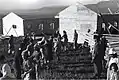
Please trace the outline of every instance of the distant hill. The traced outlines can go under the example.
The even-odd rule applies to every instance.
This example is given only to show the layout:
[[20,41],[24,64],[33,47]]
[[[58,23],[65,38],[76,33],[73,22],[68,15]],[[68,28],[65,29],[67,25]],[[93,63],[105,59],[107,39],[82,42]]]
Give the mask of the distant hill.
[[[57,14],[69,6],[51,6],[49,7],[44,7],[39,9],[35,9],[23,10],[16,10],[13,12],[20,16],[24,19],[38,18],[52,18],[57,15]],[[10,11],[6,12],[8,11],[2,11],[4,12],[0,12],[0,18],[2,18],[9,13],[10,13]]]
[[108,7],[112,12],[113,13],[114,13],[119,10],[119,3],[117,2],[116,1],[116,0],[115,1],[111,0],[112,1],[102,1],[96,4],[89,4],[85,5],[86,7],[96,12],[96,13],[100,13],[98,12],[103,13],[109,13]]

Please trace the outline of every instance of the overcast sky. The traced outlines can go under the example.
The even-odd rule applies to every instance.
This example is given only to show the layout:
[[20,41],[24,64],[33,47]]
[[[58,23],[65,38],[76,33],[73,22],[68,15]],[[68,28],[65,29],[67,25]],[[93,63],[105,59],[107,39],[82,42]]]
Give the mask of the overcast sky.
[[0,10],[7,10],[22,9],[35,9],[40,8],[44,6],[57,6],[64,5],[64,6],[73,4],[77,2],[77,1],[83,4],[88,4],[93,3],[91,4],[96,3],[99,1],[102,1],[100,0],[0,0]]

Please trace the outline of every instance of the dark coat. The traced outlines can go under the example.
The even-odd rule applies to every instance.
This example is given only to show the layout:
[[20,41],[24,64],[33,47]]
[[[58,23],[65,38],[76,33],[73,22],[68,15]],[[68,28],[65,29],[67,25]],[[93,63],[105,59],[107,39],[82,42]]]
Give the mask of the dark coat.
[[68,41],[68,37],[67,34],[64,34],[62,37],[64,44],[65,46]]
[[102,28],[101,29],[101,34],[108,34],[109,33],[107,29],[106,27],[106,29]]
[[76,31],[74,34],[74,41],[77,41],[78,39],[78,33]]
[[111,34],[118,34],[118,31],[112,27],[110,29]]
[[106,38],[102,38],[100,46],[100,50],[103,57],[105,56],[106,46],[107,48],[107,42]]
[[101,47],[100,42],[96,42],[98,43],[95,43],[94,48],[94,57],[93,62],[95,63],[96,62],[100,62],[101,61],[103,56],[101,51]]
[[46,45],[48,53],[47,58],[47,60],[50,60],[48,61],[53,60],[53,50],[52,52],[53,46],[53,40],[51,39],[49,40],[47,40],[47,44]]
[[15,55],[14,62],[15,60],[15,66],[14,66],[16,70],[16,73],[17,79],[21,79],[21,67],[23,60],[21,55],[21,51],[19,49]]

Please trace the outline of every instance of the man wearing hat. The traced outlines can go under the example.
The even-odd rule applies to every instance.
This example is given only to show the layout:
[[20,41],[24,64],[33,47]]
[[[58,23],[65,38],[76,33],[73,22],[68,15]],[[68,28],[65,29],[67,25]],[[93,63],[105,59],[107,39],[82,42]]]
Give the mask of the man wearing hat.
[[100,39],[99,35],[98,35],[94,36],[94,38],[95,42],[94,49],[92,62],[94,63],[94,74],[93,78],[100,78],[100,77],[102,70],[102,56],[101,52]]

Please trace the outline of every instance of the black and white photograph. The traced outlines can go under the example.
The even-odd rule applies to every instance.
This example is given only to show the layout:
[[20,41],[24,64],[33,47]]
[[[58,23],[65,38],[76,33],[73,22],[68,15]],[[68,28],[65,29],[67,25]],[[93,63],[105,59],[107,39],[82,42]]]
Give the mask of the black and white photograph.
[[119,80],[119,0],[0,0],[0,80]]

